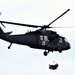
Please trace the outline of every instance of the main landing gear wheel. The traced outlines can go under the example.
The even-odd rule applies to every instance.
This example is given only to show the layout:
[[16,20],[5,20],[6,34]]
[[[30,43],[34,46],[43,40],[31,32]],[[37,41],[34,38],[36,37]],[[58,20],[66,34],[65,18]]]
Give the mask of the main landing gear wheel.
[[59,53],[62,53],[62,51],[59,51]]
[[46,51],[43,53],[45,57],[46,56],[47,56],[49,52],[49,51],[50,50]]
[[45,55],[43,56],[47,56],[48,52],[45,51],[43,54]]

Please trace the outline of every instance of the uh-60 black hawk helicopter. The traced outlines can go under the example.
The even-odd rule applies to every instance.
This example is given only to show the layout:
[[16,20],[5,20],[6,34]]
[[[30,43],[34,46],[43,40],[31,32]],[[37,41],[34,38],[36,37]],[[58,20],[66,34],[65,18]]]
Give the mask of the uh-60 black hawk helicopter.
[[46,57],[49,52],[57,51],[61,53],[63,51],[70,49],[70,45],[68,41],[67,42],[66,38],[61,36],[54,31],[50,30],[45,30],[48,28],[52,28],[54,27],[50,27],[50,25],[65,14],[71,9],[67,9],[67,10],[54,20],[50,23],[47,25],[40,26],[27,24],[17,23],[4,21],[0,21],[1,25],[3,25],[5,28],[4,23],[16,25],[23,26],[31,27],[36,28],[41,28],[35,31],[31,31],[24,34],[13,35],[9,35],[13,32],[7,32],[5,33],[0,26],[0,39],[10,42],[10,45],[8,47],[9,50],[11,46],[13,43],[24,45],[26,45],[32,48],[41,49],[45,50],[44,53],[44,54]]

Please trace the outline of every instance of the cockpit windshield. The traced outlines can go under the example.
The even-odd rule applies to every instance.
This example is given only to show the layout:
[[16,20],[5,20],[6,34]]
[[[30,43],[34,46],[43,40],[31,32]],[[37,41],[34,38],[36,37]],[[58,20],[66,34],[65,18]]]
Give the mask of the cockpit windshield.
[[65,42],[68,42],[68,40],[64,37]]
[[59,43],[68,42],[68,40],[64,37],[60,37],[59,39]]

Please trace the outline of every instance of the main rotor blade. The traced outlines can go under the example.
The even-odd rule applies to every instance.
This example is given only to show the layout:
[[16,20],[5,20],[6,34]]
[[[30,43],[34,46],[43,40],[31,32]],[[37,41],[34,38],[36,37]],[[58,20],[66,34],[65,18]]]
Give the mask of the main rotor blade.
[[75,26],[67,26],[69,27],[65,26],[63,27],[48,27],[51,28],[75,28]]
[[27,24],[17,23],[4,21],[0,21],[1,24],[6,23],[6,24],[10,24],[22,26],[32,27],[35,28],[41,27],[43,26],[39,26]]
[[69,11],[70,11],[70,9],[66,9],[68,10],[63,13],[58,17],[50,23],[46,26],[49,26],[54,22],[65,14]]

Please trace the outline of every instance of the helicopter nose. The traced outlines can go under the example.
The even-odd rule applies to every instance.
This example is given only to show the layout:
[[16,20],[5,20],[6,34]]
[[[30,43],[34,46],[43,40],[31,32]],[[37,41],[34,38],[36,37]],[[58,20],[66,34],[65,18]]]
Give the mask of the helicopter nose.
[[67,49],[70,49],[71,48],[70,43],[67,42],[66,45]]

